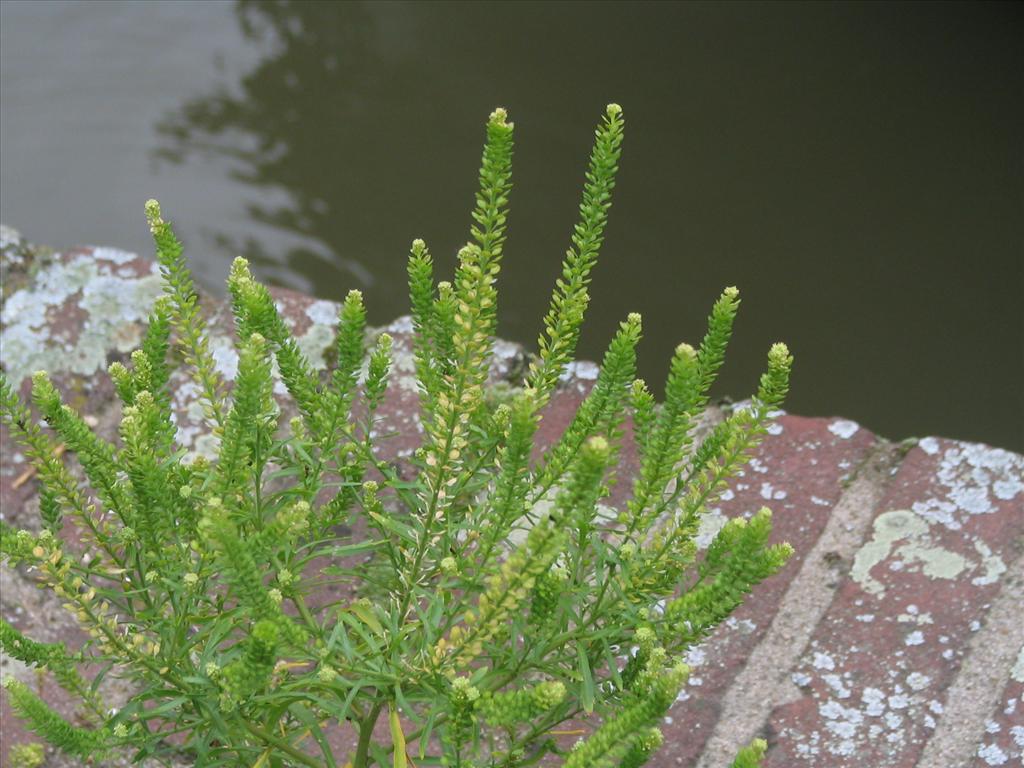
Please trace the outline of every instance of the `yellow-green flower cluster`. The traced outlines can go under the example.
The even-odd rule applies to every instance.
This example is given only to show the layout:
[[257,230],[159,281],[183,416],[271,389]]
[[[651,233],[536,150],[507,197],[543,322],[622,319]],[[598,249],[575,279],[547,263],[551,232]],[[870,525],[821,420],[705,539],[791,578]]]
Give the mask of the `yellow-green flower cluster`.
[[762,760],[767,750],[767,742],[763,739],[754,739],[751,744],[741,749],[737,756],[732,764],[731,768],[760,768]]
[[552,617],[558,605],[559,600],[565,589],[565,583],[568,579],[568,571],[562,566],[556,566],[543,573],[537,578],[531,595],[530,612],[530,621],[532,625],[542,626]]
[[588,738],[576,746],[564,764],[564,768],[614,768],[638,746],[642,749],[652,741],[651,730],[675,700],[690,671],[685,664],[680,663],[671,667],[645,670],[646,688],[639,691],[637,696],[617,714],[608,720]]
[[506,727],[521,725],[531,721],[555,707],[563,701],[566,695],[565,685],[558,681],[545,681],[534,686],[520,689],[484,694],[477,705],[477,710],[488,723],[495,726]]
[[222,700],[226,703],[237,704],[263,689],[269,681],[274,667],[276,651],[280,635],[278,625],[272,621],[264,619],[256,622],[244,644],[242,656],[224,667],[219,678],[225,694]]
[[604,120],[596,131],[580,208],[580,221],[574,228],[569,249],[564,260],[562,273],[552,297],[550,308],[544,320],[544,331],[538,339],[539,357],[530,367],[528,386],[534,392],[538,405],[546,404],[565,367],[574,357],[581,326],[589,301],[590,274],[596,262],[608,217],[622,143],[624,124],[621,108],[614,103],[607,106]]
[[24,743],[12,745],[9,750],[7,756],[11,768],[41,768],[46,760],[44,745],[37,743]]
[[451,682],[448,694],[448,705],[449,723],[447,731],[451,740],[451,747],[457,753],[471,738],[473,729],[476,719],[474,712],[480,697],[480,692],[467,677],[456,677]]
[[538,577],[550,567],[561,549],[565,536],[550,519],[535,525],[530,531],[524,545],[514,550],[502,564],[499,573],[487,577],[487,589],[479,596],[476,609],[467,611],[464,617],[465,624],[453,627],[448,640],[441,638],[434,648],[435,661],[449,660],[462,667],[481,654],[484,643],[502,632],[510,616],[524,602]]
[[209,347],[209,339],[202,313],[199,308],[198,295],[184,260],[182,246],[174,234],[169,223],[163,219],[159,203],[150,199],[144,207],[156,248],[156,254],[165,283],[165,293],[174,305],[173,324],[179,335],[184,349],[187,363],[194,368],[204,397],[203,404],[205,415],[218,426],[223,426],[222,406],[224,385]]
[[675,640],[685,647],[698,642],[735,609],[752,587],[781,568],[794,551],[788,544],[767,545],[771,530],[771,512],[764,507],[748,521],[743,518],[732,519],[725,525],[712,542],[700,567],[698,581],[682,596],[669,602],[664,613],[664,619]]

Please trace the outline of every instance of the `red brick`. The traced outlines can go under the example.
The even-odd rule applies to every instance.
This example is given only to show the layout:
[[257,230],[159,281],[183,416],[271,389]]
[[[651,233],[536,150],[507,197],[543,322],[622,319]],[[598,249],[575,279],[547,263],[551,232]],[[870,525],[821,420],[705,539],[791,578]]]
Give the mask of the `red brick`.
[[688,655],[692,670],[690,682],[679,702],[672,708],[664,726],[666,744],[650,763],[653,768],[692,764],[701,753],[719,717],[722,698],[754,648],[765,635],[789,585],[828,522],[830,513],[842,494],[844,478],[851,474],[875,443],[875,436],[849,422],[838,422],[787,415],[778,419],[772,431],[743,472],[729,484],[732,495],[710,511],[712,515],[749,517],[764,505],[773,510],[773,541],[788,541],[795,548],[795,554],[782,571],[758,586],[743,605],[714,634]]
[[929,438],[908,454],[873,519],[873,538],[860,549],[852,570],[814,634],[800,664],[792,672],[804,696],[773,711],[769,725],[772,744],[767,766],[826,765],[836,768],[914,766],[933,729],[942,725],[944,692],[955,677],[970,635],[982,626],[988,606],[1000,591],[1000,570],[1015,559],[1024,524],[1021,505],[1023,457],[983,446]]

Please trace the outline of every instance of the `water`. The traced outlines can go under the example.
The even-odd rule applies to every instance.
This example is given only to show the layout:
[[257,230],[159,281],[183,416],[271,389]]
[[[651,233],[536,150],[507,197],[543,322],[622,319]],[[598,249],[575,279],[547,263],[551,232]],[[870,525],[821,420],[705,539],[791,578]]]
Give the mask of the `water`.
[[745,297],[734,343],[716,392],[741,397],[752,391],[769,343],[785,339],[798,357],[789,409],[809,415],[842,414],[890,437],[942,434],[1024,450],[1024,152],[1024,14],[1014,5],[649,4],[436,4],[8,2],[0,5],[0,217],[30,238],[56,247],[95,242],[149,252],[141,203],[156,196],[179,228],[203,284],[219,292],[232,256],[244,253],[264,279],[333,299],[361,287],[376,323],[405,312],[404,259],[411,238],[424,237],[445,270],[466,237],[485,118],[495,105],[507,106],[517,126],[517,149],[500,332],[527,343],[535,338],[571,227],[593,126],[609,100],[626,108],[627,136],[617,194],[581,352],[598,359],[618,320],[638,309],[646,320],[640,373],[656,385],[676,342],[700,340],[706,311],[723,286],[737,284]]

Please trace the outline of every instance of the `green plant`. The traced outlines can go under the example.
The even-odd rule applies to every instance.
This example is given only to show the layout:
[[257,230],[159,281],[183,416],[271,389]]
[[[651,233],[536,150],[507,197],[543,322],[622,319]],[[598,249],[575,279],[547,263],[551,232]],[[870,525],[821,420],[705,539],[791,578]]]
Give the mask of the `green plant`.
[[[3,417],[38,469],[42,532],[3,529],[0,550],[10,564],[30,566],[92,636],[81,651],[33,642],[5,623],[0,634],[5,652],[48,671],[82,702],[86,727],[65,722],[21,682],[6,682],[10,703],[35,731],[66,752],[86,758],[121,748],[166,764],[181,755],[201,766],[339,766],[325,733],[340,724],[352,726],[357,742],[350,765],[524,766],[555,760],[569,768],[642,765],[662,742],[657,726],[688,677],[680,657],[733,611],[752,586],[782,567],[792,550],[769,543],[770,512],[728,521],[701,559],[694,542],[703,511],[746,460],[787,391],[791,359],[785,345],[773,345],[756,396],[696,444],[694,431],[723,358],[740,299],[727,288],[712,309],[706,336],[697,348],[681,343],[671,359],[662,406],[634,374],[641,318],[631,313],[611,341],[594,387],[559,440],[533,461],[538,422],[574,352],[611,200],[623,133],[621,108],[610,105],[596,132],[580,213],[525,384],[496,403],[486,395],[508,205],[513,127],[500,108],[490,115],[471,232],[452,283],[436,282],[426,244],[414,240],[408,265],[424,441],[405,473],[380,458],[373,428],[388,382],[392,339],[380,334],[366,355],[364,306],[356,290],[340,306],[334,371],[319,377],[302,355],[268,292],[237,259],[228,280],[241,356],[230,402],[213,361],[197,296],[179,244],[154,201],[146,208],[166,286],[130,367],[114,364],[109,370],[124,405],[118,445],[101,439],[65,404],[44,372],[34,376],[33,404],[82,466],[92,490],[83,491],[6,378],[0,384]],[[201,390],[207,420],[220,441],[218,460],[186,462],[175,442],[167,354],[177,345]],[[628,503],[618,511],[602,505],[614,477],[629,413],[640,463]],[[110,715],[97,691],[104,675],[130,680],[133,695]],[[272,390],[272,357],[298,412],[285,429]],[[574,746],[556,738],[557,725],[575,717],[587,718],[587,735]],[[354,600],[322,600],[324,585],[339,580],[363,591]],[[59,535],[68,520],[91,556],[77,557]],[[371,534],[357,541],[338,534],[340,523],[362,518]],[[756,765],[764,746],[757,741],[737,758],[737,766]],[[77,670],[84,660],[100,671],[88,680]]]
[[12,746],[8,752],[8,760],[11,768],[39,768],[45,764],[45,753],[44,746],[39,743],[24,743]]

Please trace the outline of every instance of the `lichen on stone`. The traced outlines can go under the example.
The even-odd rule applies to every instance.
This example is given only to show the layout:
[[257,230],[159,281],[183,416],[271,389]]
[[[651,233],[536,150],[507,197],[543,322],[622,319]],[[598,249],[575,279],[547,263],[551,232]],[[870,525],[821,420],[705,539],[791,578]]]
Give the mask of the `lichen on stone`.
[[150,306],[162,290],[156,265],[150,266],[148,275],[132,271],[129,276],[118,274],[119,260],[96,257],[96,250],[89,249],[58,258],[42,267],[28,284],[6,296],[0,316],[0,342],[4,350],[4,367],[11,381],[20,382],[36,370],[47,370],[53,373],[72,373],[89,376],[105,369],[110,351],[128,353],[139,345]]

